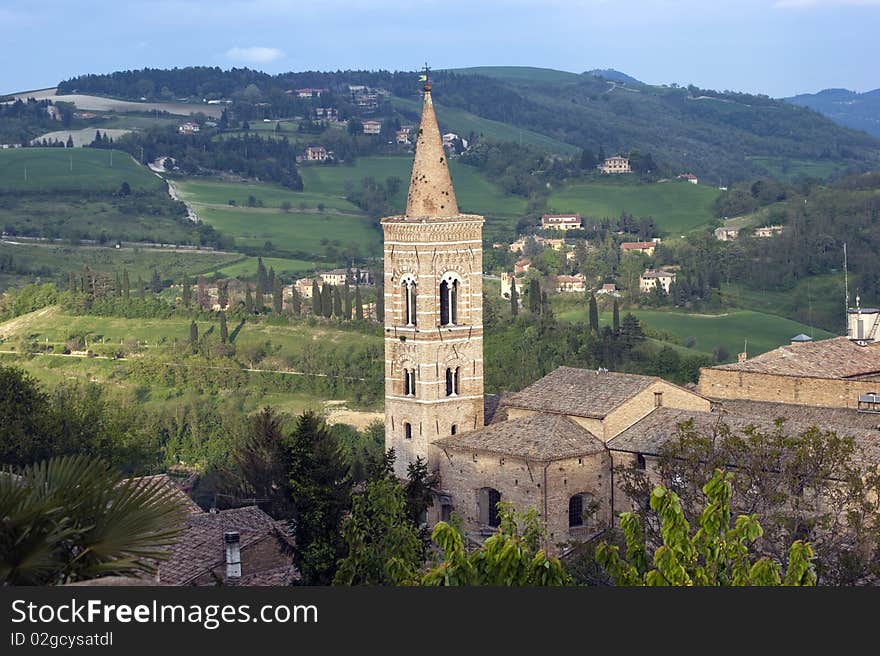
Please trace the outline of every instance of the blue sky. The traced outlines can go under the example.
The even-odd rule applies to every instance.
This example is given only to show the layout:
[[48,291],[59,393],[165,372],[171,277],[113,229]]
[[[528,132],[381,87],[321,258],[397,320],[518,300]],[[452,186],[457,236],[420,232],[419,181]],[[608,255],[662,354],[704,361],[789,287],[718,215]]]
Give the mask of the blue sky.
[[880,0],[418,0],[256,0],[252,1],[154,0],[147,2],[96,0],[0,0],[0,93],[41,88],[78,74],[134,68],[196,65],[247,66],[273,73],[292,70],[380,69],[413,70],[427,60],[433,68],[487,65],[530,65],[578,72],[595,68],[615,68],[649,83],[676,83],[785,96],[837,86],[863,91],[880,87]]

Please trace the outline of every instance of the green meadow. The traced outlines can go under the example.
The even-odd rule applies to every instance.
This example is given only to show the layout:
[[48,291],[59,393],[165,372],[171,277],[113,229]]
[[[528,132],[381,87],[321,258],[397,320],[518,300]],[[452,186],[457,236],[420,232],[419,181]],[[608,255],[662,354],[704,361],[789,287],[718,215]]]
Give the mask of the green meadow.
[[682,181],[646,183],[626,179],[609,181],[601,180],[589,180],[562,186],[551,193],[549,203],[551,210],[557,212],[578,212],[587,217],[617,219],[623,211],[637,217],[653,217],[659,229],[666,235],[677,236],[708,225],[714,220],[712,204],[721,192],[716,188],[704,185],[695,185]]
[[[775,315],[749,310],[734,310],[716,315],[693,314],[671,311],[635,309],[631,311],[648,328],[673,334],[683,345],[693,339],[692,349],[711,354],[716,346],[722,346],[733,356],[742,351],[747,340],[750,357],[789,343],[791,337],[801,333],[813,336],[816,340],[832,337],[832,333]],[[561,319],[573,321],[587,321],[586,304],[581,308],[565,311],[559,314]],[[601,312],[600,324],[611,325],[611,312]],[[630,311],[621,310],[621,316]]]
[[[247,205],[248,197],[252,196],[262,202],[264,207],[279,208],[283,202],[289,202],[294,210],[307,208],[315,211],[320,203],[326,208],[354,214],[362,213],[357,207],[340,196],[308,191],[298,192],[277,185],[261,183],[225,182],[186,178],[174,179],[174,185],[186,201],[205,205],[219,205],[228,206],[230,200],[234,200],[237,206],[242,207]],[[309,169],[303,168],[301,172]]]
[[90,190],[117,191],[123,182],[128,182],[132,189],[156,190],[162,188],[164,182],[148,169],[139,165],[126,153],[121,151],[83,148],[23,148],[17,149],[0,150],[0,192],[54,190],[86,191]]

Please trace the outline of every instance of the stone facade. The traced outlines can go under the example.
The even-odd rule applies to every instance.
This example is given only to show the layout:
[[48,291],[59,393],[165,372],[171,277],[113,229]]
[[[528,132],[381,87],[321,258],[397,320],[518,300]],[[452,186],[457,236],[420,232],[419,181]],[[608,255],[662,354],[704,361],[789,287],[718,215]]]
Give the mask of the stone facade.
[[[574,540],[583,540],[594,536],[611,522],[611,457],[607,451],[576,458],[570,458],[549,462],[535,462],[525,458],[487,453],[459,451],[449,449],[440,461],[444,492],[448,495],[456,513],[462,520],[465,531],[473,537],[492,535],[494,528],[487,523],[486,495],[484,490],[491,488],[500,493],[500,500],[510,502],[521,513],[532,507],[537,510],[546,533],[545,548],[553,552],[559,544]],[[583,495],[583,509],[588,512],[593,501],[597,506],[595,512],[587,516],[582,526],[569,527],[569,501],[573,495]]]
[[722,368],[701,368],[700,379],[700,392],[707,396],[723,399],[743,399],[814,406],[849,408],[857,408],[859,395],[877,391],[880,387],[880,374],[864,376],[859,380],[847,379],[776,375],[764,373],[721,369]]

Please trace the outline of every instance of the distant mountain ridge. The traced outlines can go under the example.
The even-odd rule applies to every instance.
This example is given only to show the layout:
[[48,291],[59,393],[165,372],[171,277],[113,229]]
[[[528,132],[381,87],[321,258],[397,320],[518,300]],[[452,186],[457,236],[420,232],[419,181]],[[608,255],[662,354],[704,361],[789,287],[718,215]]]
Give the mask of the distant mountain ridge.
[[810,108],[828,117],[840,125],[864,131],[880,138],[880,88],[861,93],[841,88],[830,88],[811,94],[801,94],[785,99],[789,103]]

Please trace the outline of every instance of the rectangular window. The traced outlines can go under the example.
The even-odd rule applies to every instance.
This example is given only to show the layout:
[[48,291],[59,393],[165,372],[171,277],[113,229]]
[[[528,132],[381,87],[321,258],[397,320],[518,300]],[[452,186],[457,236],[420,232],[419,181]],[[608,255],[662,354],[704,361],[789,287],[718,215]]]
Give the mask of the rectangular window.
[[412,439],[412,427],[410,423],[405,421],[404,426],[404,438],[408,440]]

